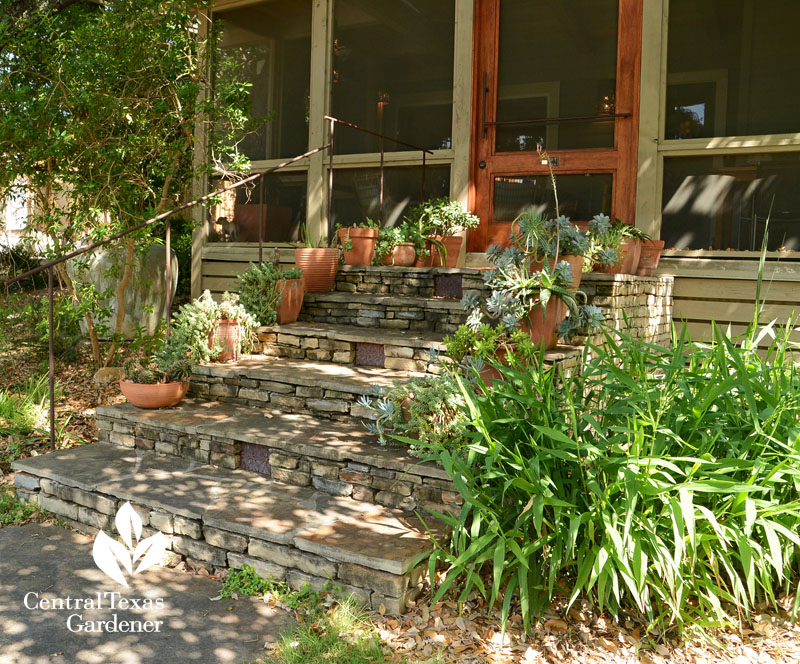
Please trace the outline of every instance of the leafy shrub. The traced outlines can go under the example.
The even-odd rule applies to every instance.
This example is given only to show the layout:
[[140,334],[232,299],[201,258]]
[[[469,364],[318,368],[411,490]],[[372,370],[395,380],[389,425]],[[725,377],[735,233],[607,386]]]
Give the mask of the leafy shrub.
[[264,262],[260,265],[251,263],[249,269],[237,277],[237,288],[241,305],[257,320],[263,325],[273,325],[276,321],[277,310],[281,302],[283,283],[287,280],[303,278],[303,270],[295,267],[282,271],[277,263]]
[[582,375],[565,376],[553,369],[525,372],[504,368],[505,382],[478,389],[458,381],[473,431],[462,455],[442,448],[436,456],[453,479],[465,503],[458,517],[441,516],[454,526],[452,541],[440,544],[430,558],[431,571],[442,561],[449,569],[434,602],[458,582],[462,601],[475,590],[494,603],[502,600],[502,619],[507,620],[513,596],[518,596],[525,625],[562,593],[573,602],[582,597],[618,618],[625,613],[657,631],[700,629],[733,622],[782,594],[790,594],[800,568],[800,372],[790,359],[787,327],[763,358],[756,350],[763,333],[752,332],[738,347],[716,327],[712,345],[693,344],[685,335],[674,339],[672,349],[647,344],[624,333],[609,333],[605,347],[589,349]]
[[[57,357],[64,360],[74,360],[78,354],[78,345],[83,336],[80,328],[81,312],[74,305],[70,297],[65,292],[55,292],[53,310],[53,336],[54,352]],[[49,341],[48,333],[49,327],[49,304],[47,296],[41,297],[33,295],[28,297],[22,309],[22,316],[26,329],[33,331],[34,340],[40,352],[48,353]]]
[[429,375],[410,379],[404,383],[398,383],[382,397],[374,401],[363,396],[359,401],[360,405],[370,408],[377,413],[377,421],[365,423],[368,430],[377,435],[381,444],[407,443],[412,454],[423,455],[429,452],[431,448],[456,448],[463,442],[464,430],[467,419],[464,408],[465,403],[455,379],[451,375],[443,374],[439,376]]
[[444,236],[452,236],[464,230],[477,228],[480,222],[478,217],[466,211],[463,205],[446,197],[443,197],[427,201],[411,208],[405,217],[410,228],[428,227],[425,234],[429,233]]
[[[38,267],[40,263],[38,253],[29,243],[19,243],[13,246],[0,246],[0,282]],[[47,272],[41,272],[17,284],[12,288],[19,289],[27,289],[45,288],[47,284]]]
[[373,257],[373,263],[376,265],[393,251],[395,247],[403,243],[415,241],[411,232],[408,226],[404,224],[400,226],[384,228],[379,231],[378,239]]
[[192,241],[194,222],[189,218],[173,217],[171,223],[171,244],[178,260],[178,276],[176,292],[176,298],[190,297],[191,291],[191,273]]

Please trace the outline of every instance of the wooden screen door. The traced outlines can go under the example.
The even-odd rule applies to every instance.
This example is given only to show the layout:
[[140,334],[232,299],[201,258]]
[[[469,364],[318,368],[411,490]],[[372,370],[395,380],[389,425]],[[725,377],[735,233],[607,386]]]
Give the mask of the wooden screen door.
[[508,238],[511,223],[523,210],[531,208],[554,216],[555,202],[547,165],[536,152],[539,144],[551,156],[556,176],[560,213],[574,220],[586,220],[601,212],[634,223],[642,0],[476,0],[475,16],[471,166],[471,207],[481,219],[481,226],[468,235],[468,251],[484,251],[491,243],[502,243]]

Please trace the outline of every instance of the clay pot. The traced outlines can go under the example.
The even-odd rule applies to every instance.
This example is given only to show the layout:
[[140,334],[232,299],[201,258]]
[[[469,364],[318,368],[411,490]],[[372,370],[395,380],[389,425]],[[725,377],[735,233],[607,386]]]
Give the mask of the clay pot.
[[[375,229],[351,228],[344,228],[338,230],[340,241],[343,248],[343,252],[345,263],[352,266],[368,266],[372,264],[372,258],[377,241],[379,230]],[[348,250],[346,246],[348,243],[352,244],[352,249]]]
[[566,318],[568,311],[566,304],[556,297],[552,297],[547,304],[544,317],[542,313],[541,304],[537,305],[528,312],[520,327],[529,334],[533,344],[537,346],[544,346],[545,351],[553,349],[558,344],[557,326]]
[[420,268],[430,268],[433,263],[433,255],[436,251],[436,247],[428,243],[426,247],[429,251],[429,256],[424,256],[421,254],[417,254],[413,267]]
[[339,248],[297,248],[295,252],[296,258],[296,266],[304,270],[305,291],[312,293],[326,293],[332,289],[338,269],[339,259]]
[[416,249],[413,243],[408,242],[399,244],[394,247],[392,251],[381,259],[380,264],[382,265],[402,267],[410,267],[414,265],[416,260]]
[[296,322],[303,304],[304,294],[304,278],[283,281],[281,296],[281,300],[277,310],[277,325],[283,325],[290,324]]
[[630,238],[622,241],[619,249],[620,257],[617,263],[610,267],[594,266],[594,272],[609,274],[635,274],[638,267],[641,249],[641,243],[635,239]]
[[446,253],[444,265],[439,251],[435,244],[428,243],[428,247],[431,252],[431,267],[439,267],[456,268],[462,243],[464,238],[460,236],[434,236],[435,239],[444,244]]
[[636,274],[640,276],[655,276],[656,274],[662,251],[666,242],[662,240],[650,240],[645,242],[641,243],[641,251],[639,263]]
[[124,379],[120,381],[120,389],[127,400],[140,408],[147,409],[156,409],[172,407],[182,400],[189,388],[189,381],[181,382],[173,382],[161,384],[139,384]]
[[[558,258],[558,262],[565,262],[569,263],[572,269],[573,278],[570,283],[570,288],[577,291],[582,279],[584,260],[584,256],[579,256],[565,255]],[[541,271],[544,265],[544,261],[531,261],[530,266],[531,271]],[[554,268],[555,261],[548,259],[551,269]]]
[[212,349],[218,345],[223,348],[215,361],[219,362],[238,361],[240,353],[242,336],[241,326],[238,322],[229,320],[218,320],[215,327],[209,335],[209,345]]
[[[500,370],[492,366],[485,364],[483,369],[479,372],[481,380],[487,385],[494,380],[503,380],[504,377]],[[495,353],[494,360],[501,365],[506,365],[506,358],[509,348],[504,346],[497,349]]]

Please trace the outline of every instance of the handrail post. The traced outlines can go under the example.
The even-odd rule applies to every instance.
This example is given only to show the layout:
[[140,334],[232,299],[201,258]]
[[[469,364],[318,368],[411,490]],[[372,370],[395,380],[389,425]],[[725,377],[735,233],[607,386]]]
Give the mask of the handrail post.
[[259,267],[261,267],[263,260],[263,246],[264,224],[264,175],[263,172],[259,182],[260,183],[259,190],[259,224],[258,228],[259,238]]
[[54,302],[53,266],[51,265],[48,270],[48,340],[49,362],[49,421],[50,427],[49,436],[51,449],[55,449],[55,377],[54,373],[55,369],[54,364]]
[[169,339],[170,335],[171,310],[172,302],[172,281],[171,258],[171,217],[165,218],[165,235],[166,265],[166,305],[165,310],[166,338]]
[[384,222],[384,201],[385,179],[385,159],[384,140],[382,136],[380,139],[380,186],[379,209],[379,218],[382,226]]
[[328,240],[330,241],[332,237],[333,193],[333,168],[334,146],[335,119],[331,118],[329,124],[329,162],[328,185],[328,208],[327,212],[328,228]]

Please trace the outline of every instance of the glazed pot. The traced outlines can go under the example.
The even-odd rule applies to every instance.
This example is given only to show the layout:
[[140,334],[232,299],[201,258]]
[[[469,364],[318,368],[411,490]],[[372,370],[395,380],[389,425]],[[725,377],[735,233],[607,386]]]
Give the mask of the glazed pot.
[[304,270],[305,291],[312,293],[326,293],[332,289],[338,269],[339,259],[339,248],[297,248],[295,252],[296,258],[296,266]]
[[156,409],[172,407],[182,400],[189,388],[189,381],[158,384],[141,384],[122,379],[120,385],[123,396],[137,407],[145,409]]
[[238,361],[240,353],[242,337],[242,333],[241,326],[238,322],[230,320],[218,320],[215,327],[209,335],[209,347],[213,349],[218,345],[223,349],[214,361],[221,362]]
[[567,317],[568,309],[565,303],[556,297],[552,297],[547,304],[544,315],[542,315],[542,307],[540,303],[531,309],[521,323],[521,329],[529,334],[532,342],[535,346],[543,346],[545,350],[550,350],[556,347],[558,340],[558,335],[556,329],[561,322]]
[[[565,262],[569,263],[572,269],[572,279],[569,285],[572,290],[577,290],[581,282],[583,272],[584,260],[583,256],[564,255],[559,257],[558,262]],[[531,271],[541,271],[544,265],[544,261],[531,261],[530,266]],[[549,262],[551,269],[554,268],[554,261],[550,258]]]
[[439,267],[456,268],[462,243],[464,238],[460,236],[434,236],[434,239],[444,244],[446,250],[446,254],[444,264],[439,250],[434,244],[428,242],[428,247],[431,252],[431,267]]
[[416,249],[413,243],[408,242],[399,244],[394,247],[390,253],[383,257],[380,261],[381,265],[404,267],[410,267],[414,265],[416,260]]
[[664,240],[651,240],[641,243],[641,251],[639,263],[636,274],[640,276],[655,276],[663,249],[665,244]]
[[285,280],[284,279],[281,292],[281,300],[276,313],[278,325],[284,325],[296,322],[303,304],[304,294],[304,278]]
[[[345,263],[352,266],[368,266],[372,264],[372,258],[377,241],[379,230],[375,229],[351,228],[343,228],[338,230],[339,238],[342,246]],[[351,249],[346,248],[348,244],[352,245]]]
[[625,240],[621,243],[619,251],[620,257],[618,261],[615,265],[608,267],[603,267],[596,264],[594,267],[594,272],[609,274],[635,274],[638,266],[641,249],[641,244],[639,240],[630,238]]

